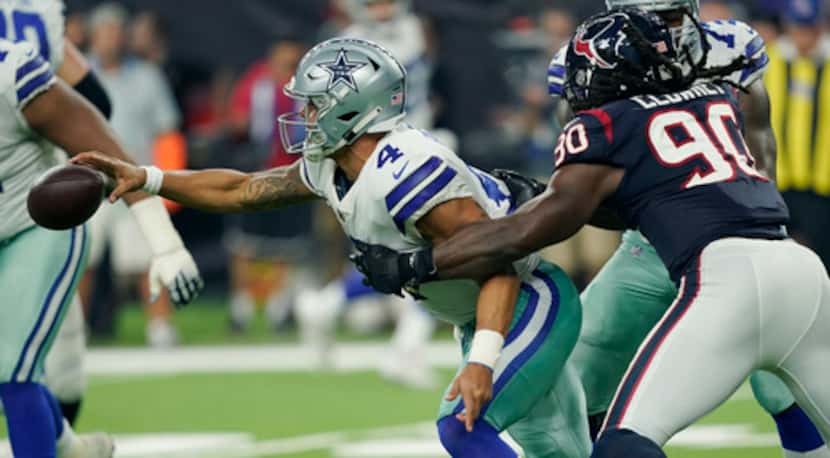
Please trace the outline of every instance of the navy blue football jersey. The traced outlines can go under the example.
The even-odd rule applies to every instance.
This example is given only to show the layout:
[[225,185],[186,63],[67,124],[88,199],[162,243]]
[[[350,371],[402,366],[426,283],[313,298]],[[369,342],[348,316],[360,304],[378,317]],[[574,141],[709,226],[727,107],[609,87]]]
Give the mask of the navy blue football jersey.
[[676,94],[639,96],[612,102],[598,109],[581,112],[563,130],[555,151],[556,169],[575,163],[606,164],[625,169],[624,177],[616,191],[604,204],[617,211],[628,226],[640,229],[654,246],[675,280],[681,277],[687,264],[710,242],[725,237],[778,238],[789,220],[789,212],[774,183],[756,169],[754,160],[741,134],[743,123],[733,88],[713,84],[704,84]]

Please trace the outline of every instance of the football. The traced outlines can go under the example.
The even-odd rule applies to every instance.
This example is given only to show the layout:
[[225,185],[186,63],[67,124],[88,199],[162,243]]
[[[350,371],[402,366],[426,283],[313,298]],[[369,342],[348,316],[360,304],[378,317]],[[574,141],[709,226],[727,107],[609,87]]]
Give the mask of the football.
[[77,226],[88,220],[96,211],[105,195],[105,180],[102,174],[88,167],[76,165],[65,165],[51,168],[39,178],[29,192],[27,203],[28,212],[36,223],[48,229],[63,230]]

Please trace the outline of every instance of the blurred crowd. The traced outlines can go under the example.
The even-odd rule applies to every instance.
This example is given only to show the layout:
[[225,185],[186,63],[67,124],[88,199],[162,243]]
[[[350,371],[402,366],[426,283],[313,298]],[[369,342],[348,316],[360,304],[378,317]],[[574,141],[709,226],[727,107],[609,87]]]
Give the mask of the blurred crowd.
[[[560,128],[555,115],[557,102],[547,95],[546,68],[554,53],[565,45],[581,19],[604,9],[604,0],[440,0],[248,0],[231,5],[221,0],[138,0],[110,3],[91,0],[67,0],[67,36],[87,54],[113,101],[113,127],[138,161],[165,169],[223,167],[252,171],[288,164],[299,159],[282,150],[276,119],[296,106],[282,91],[306,48],[329,36],[365,36],[387,46],[408,68],[410,123],[431,131],[456,148],[466,160],[482,168],[512,168],[543,179],[552,172],[551,150]],[[329,212],[320,206],[305,206],[252,215],[216,216],[168,206],[206,278],[210,293],[229,303],[229,328],[244,333],[260,309],[277,332],[291,325],[297,295],[318,288],[346,272],[348,246]],[[769,45],[773,69],[780,59],[783,70],[770,72],[768,84],[784,86],[770,91],[776,132],[783,131],[795,102],[789,100],[790,80],[802,57],[821,62],[815,74],[803,70],[813,111],[824,113],[823,62],[830,53],[830,41],[824,34],[824,18],[817,0],[748,0],[740,1],[700,1],[703,20],[740,18],[760,31]],[[148,255],[127,212],[114,208],[94,216],[91,268],[81,288],[94,335],[113,334],[120,304],[139,297],[146,305],[148,342],[161,347],[176,344],[176,331],[170,320],[170,306],[163,298],[151,304],[143,277]],[[816,211],[830,219],[823,187],[826,180],[830,195],[830,159],[812,164],[813,158],[830,154],[830,137],[814,124],[809,136],[819,138],[799,152],[801,135],[778,136],[785,174],[778,177],[794,210],[794,235],[815,246],[824,244]],[[551,249],[548,254],[584,286],[618,245],[618,233],[587,229],[572,240]],[[815,171],[816,178],[797,175],[799,170]]]

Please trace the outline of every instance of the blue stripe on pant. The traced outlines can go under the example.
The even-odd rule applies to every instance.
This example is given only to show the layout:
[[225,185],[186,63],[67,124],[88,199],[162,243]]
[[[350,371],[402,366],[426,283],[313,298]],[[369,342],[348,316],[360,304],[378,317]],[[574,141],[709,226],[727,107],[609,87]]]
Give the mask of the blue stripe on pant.
[[[68,254],[58,275],[49,289],[37,320],[27,338],[11,377],[9,381],[32,381],[38,362],[43,356],[43,352],[62,315],[71,293],[73,289],[71,285],[75,280],[81,269],[86,239],[85,226],[80,226],[70,230],[70,244]],[[28,355],[35,351],[29,367],[22,374]],[[40,342],[33,343],[40,332],[47,326],[47,331]],[[58,297],[58,292],[63,286],[63,290]]]
[[664,341],[688,310],[699,293],[700,283],[700,258],[698,257],[691,269],[682,277],[679,296],[658,324],[657,328],[644,344],[630,365],[628,371],[621,381],[615,398],[610,407],[603,429],[615,428],[620,425],[643,377],[648,369],[652,359]]
[[[537,351],[549,334],[556,320],[560,303],[560,297],[559,290],[551,277],[540,270],[533,271],[533,276],[543,281],[549,291],[551,298],[549,304],[540,304],[540,292],[527,283],[522,283],[521,288],[528,296],[528,303],[519,319],[508,333],[504,345],[505,349],[518,338],[527,329],[528,325],[539,307],[547,308],[541,328],[531,341],[517,356],[512,359],[494,382],[492,400],[482,407],[480,415],[483,418],[491,404],[510,380]],[[454,415],[464,410],[464,403],[462,399],[453,411]]]

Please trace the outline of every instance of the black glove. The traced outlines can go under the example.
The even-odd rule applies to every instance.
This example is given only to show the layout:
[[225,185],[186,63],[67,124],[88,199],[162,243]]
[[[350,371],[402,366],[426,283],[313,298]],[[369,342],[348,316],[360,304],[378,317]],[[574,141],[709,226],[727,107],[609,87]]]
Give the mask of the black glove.
[[351,255],[350,259],[361,273],[365,275],[368,284],[380,293],[402,295],[402,290],[416,293],[418,285],[434,278],[435,270],[432,258],[432,251],[431,247],[405,252],[398,252],[381,245],[373,245],[360,242],[354,242],[358,252]]
[[502,169],[495,169],[489,173],[504,182],[510,191],[513,202],[512,208],[518,208],[528,201],[532,199],[546,190],[546,185],[532,178],[527,177],[515,171]]

